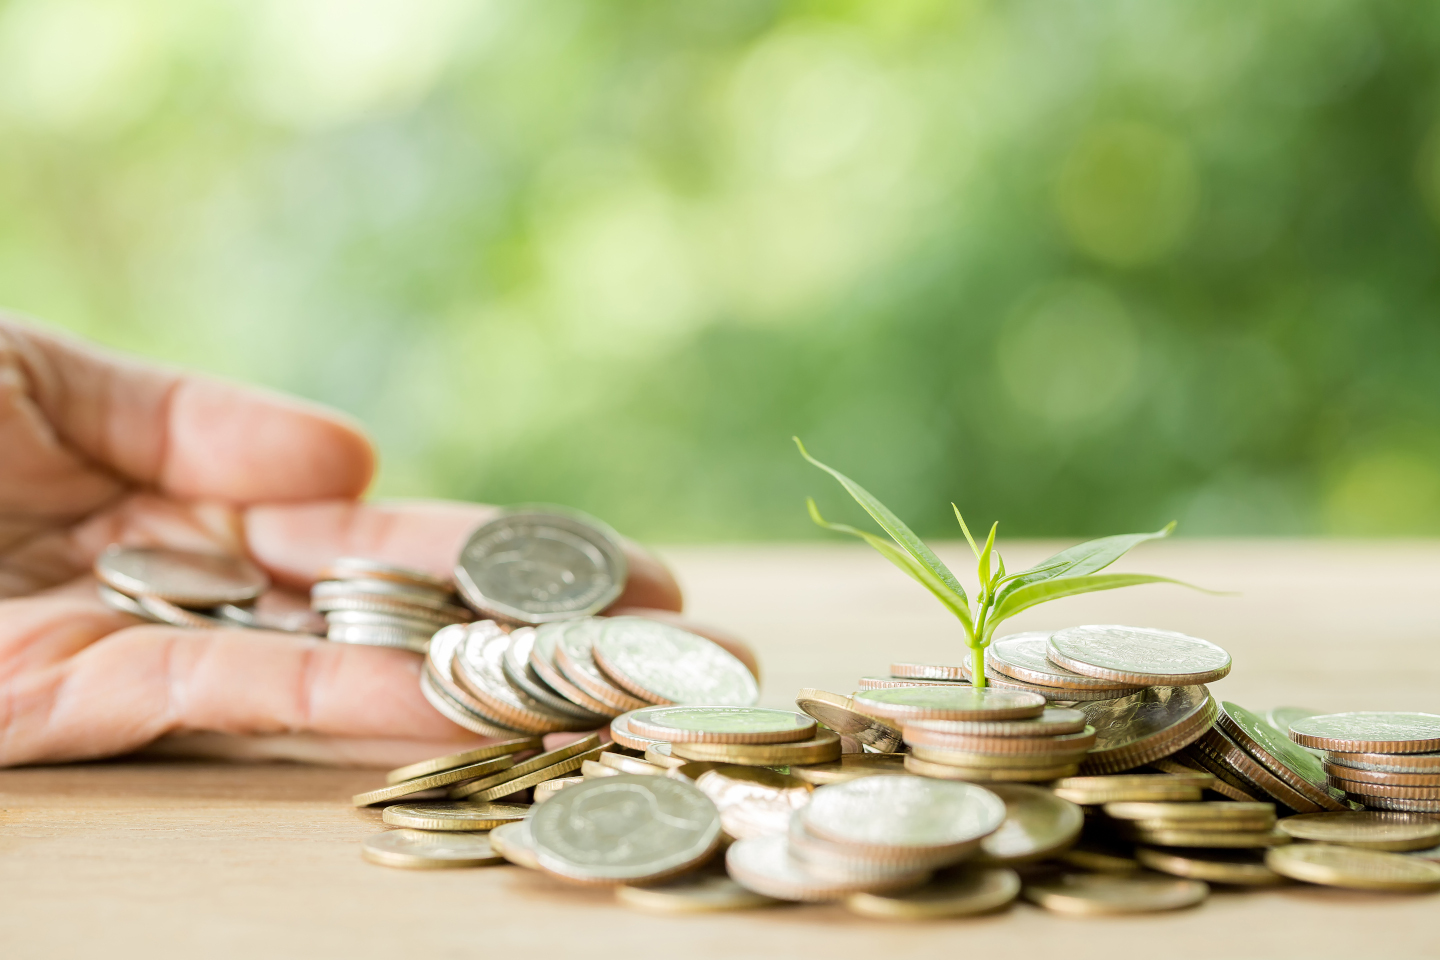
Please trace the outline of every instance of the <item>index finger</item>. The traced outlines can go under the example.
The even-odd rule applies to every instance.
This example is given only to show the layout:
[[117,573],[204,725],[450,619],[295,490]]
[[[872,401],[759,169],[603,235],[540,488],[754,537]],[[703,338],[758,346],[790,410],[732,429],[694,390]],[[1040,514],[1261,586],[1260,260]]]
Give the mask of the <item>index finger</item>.
[[[316,581],[325,567],[341,556],[359,556],[409,567],[448,579],[467,537],[479,525],[495,515],[497,507],[450,501],[411,501],[359,503],[347,500],[312,503],[256,505],[244,511],[244,530],[250,554],[281,584],[302,588]],[[673,575],[656,557],[628,539],[624,544],[629,565],[629,579],[617,605],[680,611],[684,598]]]

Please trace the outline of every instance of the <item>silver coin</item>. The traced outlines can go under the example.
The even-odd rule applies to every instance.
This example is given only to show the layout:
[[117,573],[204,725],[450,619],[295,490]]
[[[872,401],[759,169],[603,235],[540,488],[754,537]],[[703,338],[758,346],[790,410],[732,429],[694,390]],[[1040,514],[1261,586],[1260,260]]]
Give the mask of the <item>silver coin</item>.
[[97,584],[97,593],[104,604],[112,609],[152,622],[163,622],[147,611],[132,597],[118,591],[102,582]]
[[332,642],[368,646],[389,647],[424,654],[428,651],[430,633],[418,633],[382,627],[332,625],[327,630],[326,639]]
[[1006,817],[1005,803],[991,791],[969,783],[937,780],[913,776],[874,776],[832,785],[817,790],[810,804],[799,813],[806,829],[819,837],[881,851],[905,852],[920,849],[950,850],[962,855],[1002,825]]
[[720,844],[721,820],[713,802],[689,782],[660,776],[621,775],[588,781],[564,790],[539,807],[529,820],[539,865],[546,872],[581,883],[616,884],[666,876],[703,860]]
[[584,729],[592,729],[604,725],[607,718],[578,706],[548,686],[536,671],[530,661],[536,634],[535,628],[523,627],[511,632],[509,642],[502,655],[502,669],[507,680],[518,689],[558,713],[575,718],[588,724]]
[[1009,678],[1025,683],[1053,687],[1069,687],[1093,690],[1116,690],[1120,696],[1135,689],[1134,685],[1084,676],[1059,666],[1047,659],[1046,652],[1050,631],[1013,634],[993,640],[986,652],[987,675],[990,667]]
[[536,624],[599,613],[621,596],[629,570],[619,536],[598,521],[579,514],[549,510],[517,509],[503,513],[473,532],[461,552],[455,571],[455,581],[465,601],[482,614],[522,624]]
[[421,689],[426,698],[445,716],[465,728],[484,736],[513,737],[523,732],[509,726],[486,711],[483,705],[457,683],[454,676],[454,656],[467,635],[467,625],[453,625],[437,631],[431,639],[426,655],[426,666],[421,677]]
[[452,663],[452,674],[460,685],[466,688],[485,708],[486,712],[505,721],[508,725],[536,733],[583,729],[585,722],[572,714],[561,714],[529,696],[508,681],[502,666],[503,654],[511,639],[492,621],[482,621],[469,626],[465,641],[458,647]]
[[618,710],[634,710],[651,704],[619,687],[612,678],[604,673],[594,659],[593,644],[605,622],[599,618],[586,618],[567,623],[554,649],[555,663],[562,674],[587,693]]
[[312,587],[312,597],[342,597],[363,595],[396,600],[434,608],[447,608],[454,605],[452,591],[444,591],[386,580],[345,579],[347,580],[318,580]]
[[143,594],[134,598],[136,603],[144,610],[150,618],[158,622],[189,629],[216,629],[226,625],[222,621],[198,612],[183,608],[167,600],[155,596]]
[[595,639],[592,652],[597,662],[609,676],[624,683],[633,692],[645,691],[651,697],[672,704],[691,704],[749,706],[756,702],[760,693],[755,678],[739,659],[712,641],[669,624],[638,617],[616,617],[606,620]]
[[1136,684],[1172,686],[1200,684],[1217,680],[1228,674],[1231,668],[1231,655],[1213,643],[1172,631],[1114,625],[1090,625],[1066,629],[1053,634],[1047,642],[1047,658],[1059,665],[1083,675]]
[[233,604],[219,604],[210,611],[210,615],[230,625],[245,627],[251,629],[277,629],[263,623],[252,606],[245,606]]
[[530,664],[541,679],[552,688],[584,710],[606,717],[614,717],[624,711],[620,708],[613,707],[596,698],[570,680],[556,664],[555,652],[561,638],[575,625],[586,620],[547,623],[536,627],[530,655]]
[[1420,753],[1435,751],[1440,745],[1440,715],[1414,712],[1389,712],[1373,711],[1330,714],[1297,719],[1290,724],[1289,731],[1292,739],[1310,746],[1343,752]]
[[882,877],[863,875],[851,877],[822,871],[795,856],[787,835],[767,835],[735,842],[726,851],[726,865],[731,877],[746,888],[767,896],[785,900],[820,902],[839,899],[854,892],[910,889],[924,882],[930,874],[924,870]]
[[527,818],[520,821],[494,828],[489,835],[493,849],[511,863],[533,870],[539,870],[533,839],[530,828],[530,820]]
[[493,851],[487,835],[472,833],[438,832],[424,830],[398,829],[371,836],[363,842],[362,853],[366,860],[388,866],[416,868],[446,868],[490,865],[503,862],[503,858]]
[[141,548],[112,546],[98,557],[94,565],[94,572],[101,581],[129,596],[151,595],[187,607],[210,607],[223,603],[246,603],[257,598],[269,585],[269,579],[256,565],[241,557],[159,548]]

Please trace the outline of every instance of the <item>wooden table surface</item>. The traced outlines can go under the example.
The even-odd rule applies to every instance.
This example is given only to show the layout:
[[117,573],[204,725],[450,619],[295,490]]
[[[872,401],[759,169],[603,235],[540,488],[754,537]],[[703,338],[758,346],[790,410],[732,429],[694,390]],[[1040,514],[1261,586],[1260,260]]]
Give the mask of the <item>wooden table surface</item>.
[[[1198,909],[1154,916],[1082,920],[1057,917],[1022,902],[996,916],[911,925],[865,920],[826,905],[697,917],[650,916],[619,907],[606,892],[573,889],[516,867],[430,872],[387,869],[361,861],[358,841],[380,828],[379,813],[352,809],[347,797],[382,782],[378,771],[117,760],[106,763],[0,771],[0,957],[398,958],[587,956],[716,958],[787,956],[953,957],[977,951],[1066,957],[1365,956],[1392,958],[1440,956],[1440,897],[1379,895],[1298,886],[1248,893],[1217,891]],[[1235,673],[1212,687],[1217,697],[1260,709],[1284,703],[1328,710],[1375,708],[1440,711],[1440,618],[1434,608],[1440,576],[1440,544],[1425,542],[1199,541],[1142,546],[1122,567],[1170,575],[1242,595],[1218,597],[1153,586],[1060,601],[1015,620],[1015,630],[1111,621],[1172,628],[1216,641],[1233,652]],[[847,690],[860,675],[885,672],[891,659],[952,661],[960,655],[959,629],[923,591],[864,549],[836,546],[748,546],[667,550],[687,589],[692,614],[736,631],[756,645],[765,668],[764,703],[785,705],[801,685]],[[1050,545],[1024,542],[1006,552],[1011,570],[1040,557]],[[941,551],[961,569],[963,554],[952,548]]]

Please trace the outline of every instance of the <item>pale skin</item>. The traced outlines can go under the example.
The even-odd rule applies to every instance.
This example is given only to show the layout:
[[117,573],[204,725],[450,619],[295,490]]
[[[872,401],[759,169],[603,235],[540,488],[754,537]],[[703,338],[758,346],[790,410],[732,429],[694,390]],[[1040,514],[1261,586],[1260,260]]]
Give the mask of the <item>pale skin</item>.
[[[418,692],[419,657],[403,651],[343,645],[296,634],[248,630],[188,630],[140,622],[99,602],[90,570],[96,556],[112,543],[245,553],[269,573],[277,588],[303,596],[322,568],[338,556],[363,556],[447,576],[462,542],[493,507],[441,501],[382,503],[360,500],[373,476],[376,454],[360,429],[342,416],[291,398],[114,356],[24,323],[0,317],[0,766],[82,760],[165,746],[176,752],[383,766],[407,763],[485,742],[440,716]],[[678,585],[664,565],[635,544],[626,544],[632,574],[613,611],[675,618],[683,603]],[[756,668],[744,646],[711,630],[694,628],[723,643]]]

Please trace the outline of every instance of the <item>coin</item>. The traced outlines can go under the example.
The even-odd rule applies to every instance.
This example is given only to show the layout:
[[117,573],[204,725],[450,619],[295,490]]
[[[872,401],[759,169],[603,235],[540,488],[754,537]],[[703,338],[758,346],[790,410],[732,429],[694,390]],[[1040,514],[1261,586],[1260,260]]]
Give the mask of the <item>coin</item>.
[[531,809],[529,805],[455,802],[433,802],[427,803],[396,804],[384,807],[381,819],[388,825],[433,831],[484,831],[525,817]]
[[1326,786],[1324,769],[1317,758],[1282,735],[1258,716],[1232,702],[1223,702],[1217,720],[1219,727],[1238,745],[1290,787],[1321,808],[1338,811],[1345,809],[1344,802],[1331,796]]
[[1198,820],[1235,821],[1263,821],[1262,829],[1269,830],[1275,823],[1275,807],[1270,803],[1204,802],[1144,802],[1123,801],[1104,803],[1104,814],[1118,820],[1165,820],[1180,828],[1184,821]]
[[1440,800],[1388,798],[1366,796],[1359,798],[1365,807],[1382,810],[1411,812],[1440,813]]
[[890,673],[893,678],[902,679],[913,679],[959,681],[967,679],[965,668],[958,666],[902,662],[891,663]]
[[630,711],[613,718],[610,722],[610,736],[614,742],[625,748],[643,752],[652,746],[664,744],[668,748],[670,741],[658,740],[638,735],[630,728],[629,721],[630,716],[636,711]]
[[543,680],[530,662],[530,658],[537,631],[531,627],[521,627],[509,634],[509,642],[502,654],[501,665],[506,680],[513,686],[555,713],[574,717],[582,723],[580,729],[595,729],[605,725],[610,714],[597,714],[579,706],[551,687]]
[[582,761],[581,768],[582,780],[587,780],[621,775],[621,771],[593,760],[587,759]]
[[417,869],[430,869],[472,867],[502,863],[504,859],[493,851],[488,836],[470,833],[446,833],[407,829],[396,829],[373,835],[362,843],[362,856],[368,861],[387,866]]
[[1052,787],[1057,795],[1080,804],[1095,804],[1124,801],[1199,801],[1202,785],[1193,779],[1168,775],[1136,774],[1129,775],[1069,777],[1055,782]]
[[545,623],[536,628],[530,655],[530,665],[545,683],[582,709],[603,717],[613,717],[624,711],[597,699],[570,681],[555,664],[555,651],[559,640],[570,626],[567,622]]
[[378,804],[449,785],[486,777],[514,766],[514,758],[509,755],[502,755],[457,768],[447,770],[405,781],[355,795],[351,800],[356,807]]
[[1259,788],[1247,781],[1242,781],[1237,774],[1226,765],[1206,755],[1193,743],[1175,756],[1183,758],[1186,762],[1202,767],[1216,777],[1216,783],[1208,788],[1228,798],[1242,802],[1256,802],[1263,793]]
[[1440,750],[1440,715],[1424,713],[1382,712],[1352,712],[1308,717],[1292,721],[1289,731],[1291,739],[1307,747],[1350,753],[1414,754]]
[[504,511],[475,530],[462,549],[453,575],[464,601],[484,615],[525,625],[596,614],[620,597],[629,571],[619,536],[596,519],[571,511],[516,508]]
[[454,657],[467,636],[467,626],[458,624],[443,628],[435,633],[426,652],[426,667],[421,676],[421,690],[429,701],[445,716],[465,728],[481,735],[512,739],[522,732],[508,727],[485,711],[484,706],[454,680]]
[[797,706],[806,714],[841,735],[848,736],[883,753],[891,753],[903,747],[903,739],[900,729],[879,718],[856,709],[850,697],[812,688],[803,688],[796,699]]
[[910,889],[923,883],[929,876],[928,871],[918,870],[910,873],[879,878],[846,879],[842,877],[822,875],[792,855],[788,836],[780,834],[763,836],[734,842],[726,852],[725,862],[731,877],[747,889],[778,899],[817,902],[839,899],[853,892],[879,892]]
[[1005,803],[1006,818],[997,830],[982,840],[977,862],[989,864],[1024,864],[1049,857],[1072,845],[1080,835],[1084,822],[1084,814],[1079,806],[1044,789],[1020,784],[997,783],[986,786]]
[[1268,851],[1265,857],[1266,864],[1277,873],[1310,883],[1356,889],[1416,892],[1440,889],[1440,865],[1420,858],[1393,853],[1320,843],[1304,843]]
[[1130,691],[1144,688],[1131,685],[1123,689],[1101,689],[1049,686],[1023,682],[1001,673],[987,663],[985,670],[988,688],[1035,694],[1048,701],[1070,704],[1081,702],[1111,700]]
[[921,849],[943,854],[964,855],[1002,824],[1006,815],[1005,805],[994,793],[975,785],[909,776],[886,776],[855,779],[816,791],[810,804],[798,814],[806,830],[819,837],[856,846],[860,851],[875,856],[905,855]]
[[1371,770],[1326,763],[1322,766],[1328,777],[1333,779],[1398,786],[1440,786],[1440,772],[1412,773],[1401,773]]
[[1022,891],[1025,898],[1051,911],[1070,915],[1085,916],[1153,912],[1191,907],[1201,902],[1208,896],[1209,889],[1205,882],[1145,874],[1096,873],[1092,874],[1067,874],[1026,884]]
[[1039,738],[1084,732],[1087,724],[1085,715],[1077,709],[1046,706],[1040,716],[1015,720],[975,721],[927,720],[906,721],[905,726],[917,735],[948,735],[978,737]]
[[564,676],[593,697],[615,710],[626,711],[640,709],[652,704],[632,695],[619,687],[600,669],[593,656],[593,642],[604,625],[596,617],[567,623],[554,649],[555,664]]
[[[540,804],[561,790],[584,781],[583,775],[578,777],[562,777],[543,781],[535,785],[533,789],[533,804]],[[608,754],[601,753],[602,758]]]
[[720,844],[721,820],[713,803],[692,784],[669,778],[624,775],[587,782],[564,790],[539,807],[531,818],[531,830],[541,870],[573,883],[609,885],[654,880],[686,871],[707,859]]
[[414,589],[429,590],[446,596],[453,592],[453,585],[449,580],[436,577],[422,571],[360,557],[340,557],[321,570],[318,576],[318,580],[346,580],[351,579],[388,580]]
[[465,640],[457,647],[452,666],[454,679],[484,707],[485,713],[501,721],[506,725],[532,733],[584,730],[588,722],[570,714],[561,714],[530,697],[507,680],[502,664],[504,653],[511,639],[491,620],[468,625]]
[[1388,754],[1369,752],[1344,752],[1332,751],[1326,753],[1326,762],[1336,765],[1379,772],[1440,774],[1440,753]]
[[528,869],[539,870],[533,839],[530,829],[530,820],[526,819],[500,826],[492,830],[489,835],[492,849],[510,862]]
[[[592,733],[563,746],[525,760],[499,773],[453,788],[449,793],[451,799],[465,799],[472,796],[482,800],[492,800],[509,794],[480,797],[478,794],[528,776],[609,746],[601,743],[598,734]],[[579,769],[578,760],[571,769]]]
[[640,887],[621,885],[616,888],[616,898],[622,904],[651,912],[673,914],[707,913],[724,911],[752,909],[776,905],[782,901],[749,890],[722,873],[707,872],[687,875],[658,885]]
[[1092,625],[1066,629],[1053,634],[1047,642],[1047,658],[1057,664],[1079,674],[1118,682],[1142,685],[1184,686],[1208,683],[1223,678],[1231,670],[1231,659],[1228,653],[1213,643],[1171,631],[1113,625]]
[[1414,814],[1366,811],[1316,813],[1287,817],[1278,822],[1279,829],[1296,839],[1393,852],[1425,849],[1440,843],[1440,821]]
[[1367,797],[1440,801],[1440,787],[1432,786],[1413,786],[1380,784],[1347,780],[1331,777],[1328,782],[1333,786],[1362,801]]
[[210,607],[224,603],[244,604],[255,599],[269,587],[269,579],[257,566],[242,557],[194,552],[155,547],[124,547],[116,545],[108,548],[95,560],[94,573],[98,579],[120,593],[132,597],[147,595],[188,607]]
[[1056,860],[1081,869],[1101,873],[1129,873],[1141,869],[1137,860],[1113,850],[1099,848],[1086,842],[1056,854]]
[[1139,685],[1085,676],[1057,665],[1047,658],[1047,648],[1050,631],[1014,634],[993,640],[988,648],[986,660],[987,666],[1008,677],[1021,682],[1040,686],[1100,690],[1115,690],[1124,693],[1133,692]]
[[1038,717],[1043,713],[1045,702],[1042,697],[1028,693],[956,685],[952,687],[917,687],[866,691],[851,697],[855,709],[893,720],[932,719],[961,720],[1000,720]]
[[1277,778],[1225,735],[1221,730],[1211,728],[1194,744],[1199,755],[1207,757],[1231,771],[1260,795],[1266,796],[1300,813],[1319,812],[1319,806]]
[[1171,847],[1245,849],[1272,847],[1289,843],[1291,837],[1277,830],[1191,830],[1175,828],[1159,829],[1126,828],[1121,831],[1127,837],[1140,843],[1154,846]]
[[542,740],[537,737],[522,737],[483,746],[469,750],[411,764],[389,771],[386,775],[386,783],[391,785],[436,773],[451,770],[500,756],[517,754],[525,751],[542,749]]
[[1096,741],[1097,733],[1094,727],[1086,726],[1082,732],[1045,737],[988,737],[957,734],[939,734],[927,728],[907,724],[904,729],[906,741],[915,749],[927,749],[931,751],[953,751],[965,753],[981,753],[998,755],[1061,756],[1082,758]]
[[219,619],[185,609],[169,601],[153,595],[141,594],[134,598],[135,602],[145,613],[147,619],[162,623],[189,629],[216,629],[224,625]]
[[724,832],[735,839],[743,839],[786,832],[792,813],[810,802],[812,787],[804,781],[769,769],[722,764],[704,772],[694,779],[694,785],[716,805]]
[[759,693],[757,681],[743,662],[715,642],[667,623],[638,617],[613,617],[604,621],[593,641],[592,656],[607,677],[629,692],[655,704],[754,705]]
[[1079,763],[1055,763],[1047,767],[975,767],[930,761],[913,753],[905,756],[904,763],[906,771],[919,776],[942,780],[981,782],[1021,782],[1025,783],[1046,782],[1075,774],[1079,769]]
[[96,584],[99,598],[111,609],[131,615],[150,622],[157,622],[155,617],[144,609],[134,598],[101,582]]
[[1211,851],[1182,851],[1158,849],[1143,846],[1136,849],[1136,857],[1140,864],[1153,870],[1175,876],[1215,883],[1252,886],[1282,885],[1287,879],[1266,866],[1261,858],[1252,852]]
[[1013,901],[1020,891],[1020,877],[1013,870],[1002,868],[981,869],[965,868],[933,879],[924,885],[908,892],[886,894],[865,892],[852,894],[845,898],[845,907],[852,912],[872,918],[903,920],[925,920],[974,915],[998,909]]
[[916,687],[947,686],[957,686],[970,687],[969,681],[961,681],[899,678],[891,677],[866,676],[859,679],[856,684],[857,690],[871,690]]
[[441,714],[458,725],[482,736],[511,739],[521,732],[490,723],[449,695],[445,690],[428,664],[422,670],[420,681],[420,690],[425,699]]
[[663,775],[668,768],[649,763],[644,760],[612,752],[608,752],[600,755],[598,762],[603,766],[607,766],[620,772],[638,775]]
[[673,756],[669,751],[669,742],[658,742],[645,747],[644,757],[646,761],[669,770],[685,765],[689,761]]
[[438,592],[428,588],[418,588],[382,579],[372,580],[354,579],[337,581],[318,581],[311,588],[312,607],[318,611],[354,609],[363,609],[368,605],[374,605],[376,609],[393,608],[397,614],[421,620],[441,623],[466,622],[473,619],[469,610],[453,602],[450,591]]
[[1174,753],[1202,736],[1212,723],[1218,708],[1203,685],[1150,687],[1116,699],[1078,704],[1076,709],[1085,714],[1090,725],[1096,728],[1097,740],[1083,766],[1087,774],[1118,773]]
[[836,760],[825,763],[810,765],[790,765],[791,775],[814,785],[839,783],[867,776],[905,773],[902,754],[860,753],[856,754],[844,754]]
[[692,743],[671,743],[671,751],[674,756],[690,760],[719,762],[761,766],[784,766],[794,764],[811,764],[831,761],[840,757],[840,741],[838,736],[828,730],[819,730],[813,739],[792,743],[760,744]]
[[1078,763],[1084,755],[1083,751],[1057,755],[1031,754],[997,754],[942,750],[918,746],[913,748],[909,756],[931,763],[941,763],[959,767],[1016,769],[1029,768],[1049,768],[1062,763],[1070,764]]
[[1440,846],[1436,846],[1431,848],[1409,852],[1407,855],[1435,862],[1440,863]]
[[810,717],[790,711],[744,706],[670,706],[641,709],[627,715],[630,730],[639,735],[675,742],[751,743],[778,743],[805,740],[814,738],[816,725]]

